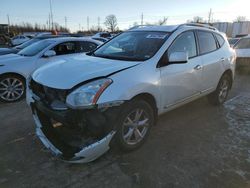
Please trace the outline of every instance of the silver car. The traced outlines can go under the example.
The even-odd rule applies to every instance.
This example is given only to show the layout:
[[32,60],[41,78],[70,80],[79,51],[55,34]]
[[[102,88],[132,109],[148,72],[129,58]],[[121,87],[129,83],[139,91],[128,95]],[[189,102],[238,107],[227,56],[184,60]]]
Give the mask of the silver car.
[[144,143],[148,136],[151,128],[156,122],[159,115],[206,95],[211,103],[217,105],[223,104],[234,81],[235,59],[235,51],[231,49],[227,40],[224,35],[214,28],[201,25],[186,24],[177,26],[139,26],[122,33],[101,46],[94,51],[78,58],[70,58],[66,61],[59,61],[53,64],[44,66],[33,73],[29,81],[27,99],[28,103],[31,107],[36,125],[36,133],[46,147],[59,157],[72,162],[86,162],[93,161],[109,149],[110,145],[115,144],[123,150],[130,151],[138,148]]

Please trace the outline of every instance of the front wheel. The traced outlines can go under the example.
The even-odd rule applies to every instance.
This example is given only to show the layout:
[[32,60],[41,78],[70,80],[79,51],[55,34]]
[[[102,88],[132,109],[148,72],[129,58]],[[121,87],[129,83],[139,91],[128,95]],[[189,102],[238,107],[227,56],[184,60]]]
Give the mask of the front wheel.
[[6,75],[1,77],[0,78],[0,101],[8,103],[11,102],[15,102],[21,100],[25,95],[25,81],[19,77],[14,75]]
[[120,149],[127,151],[133,150],[139,148],[145,141],[147,137],[154,122],[154,115],[152,107],[145,101],[143,100],[134,100],[125,105],[124,108],[118,121],[117,130],[117,132],[115,138],[117,142]]
[[229,76],[226,74],[222,76],[220,80],[216,90],[212,93],[209,96],[208,94],[208,99],[211,104],[215,105],[219,105],[223,104],[226,100],[230,89],[231,84],[231,80]]

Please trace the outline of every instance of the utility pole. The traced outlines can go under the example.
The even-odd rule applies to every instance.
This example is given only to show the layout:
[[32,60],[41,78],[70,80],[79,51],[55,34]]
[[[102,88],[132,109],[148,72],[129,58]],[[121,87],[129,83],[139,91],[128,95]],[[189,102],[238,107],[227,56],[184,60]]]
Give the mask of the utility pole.
[[87,29],[89,32],[89,16],[87,16]]
[[98,17],[98,31],[100,31],[100,17]]
[[53,18],[52,5],[52,4],[51,0],[49,1],[50,3],[50,13],[51,19],[52,31],[54,27],[53,28],[54,23]]
[[81,25],[79,23],[79,31],[81,31]]
[[143,25],[143,21],[144,17],[142,12],[141,17],[141,25]]
[[65,15],[65,29],[67,29],[67,17]]
[[7,14],[8,26],[8,33],[10,32],[10,28],[9,30],[10,27],[10,23],[9,14]]
[[208,23],[211,23],[212,17],[212,10],[211,7],[209,12],[208,19]]

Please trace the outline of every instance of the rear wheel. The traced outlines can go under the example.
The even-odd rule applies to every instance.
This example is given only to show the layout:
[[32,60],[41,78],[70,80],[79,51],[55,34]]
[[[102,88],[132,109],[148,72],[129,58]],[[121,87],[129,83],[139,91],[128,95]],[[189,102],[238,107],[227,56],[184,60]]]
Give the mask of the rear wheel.
[[118,124],[116,136],[116,140],[120,149],[125,150],[127,151],[136,149],[142,145],[145,141],[147,137],[154,122],[154,115],[152,107],[145,101],[141,100],[133,100],[126,105],[122,111],[121,115],[119,119]]
[[15,102],[21,100],[25,95],[25,81],[21,77],[14,75],[7,75],[0,77],[0,100],[3,102]]
[[228,74],[224,74],[221,78],[217,87],[217,88],[214,92],[209,95],[208,94],[208,99],[211,104],[215,105],[219,105],[223,104],[226,100],[230,89],[231,84],[231,80]]

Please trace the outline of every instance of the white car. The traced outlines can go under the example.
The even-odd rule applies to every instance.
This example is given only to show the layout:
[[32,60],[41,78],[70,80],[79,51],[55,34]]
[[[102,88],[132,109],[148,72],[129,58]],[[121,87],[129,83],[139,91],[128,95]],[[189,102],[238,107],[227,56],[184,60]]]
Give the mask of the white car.
[[30,37],[22,35],[18,35],[16,36],[11,39],[11,42],[14,47],[15,46],[19,45],[31,39]]
[[36,69],[49,62],[57,60],[62,60],[64,58],[72,56],[84,52],[88,52],[94,50],[98,46],[102,44],[102,42],[87,38],[78,38],[66,37],[64,38],[54,38],[42,40],[33,44],[32,44],[20,51],[16,54],[9,54],[0,56],[0,101],[7,102],[13,102],[17,101],[21,99],[25,96],[25,79]]
[[235,45],[234,48],[236,52],[237,57],[242,58],[249,58],[250,56],[250,36],[246,36],[248,37],[244,37],[239,40]]
[[133,150],[141,146],[147,138],[151,128],[156,122],[158,116],[162,114],[196,99],[207,95],[210,102],[217,105],[222,104],[226,99],[234,79],[236,53],[231,49],[225,36],[214,28],[206,26],[193,24],[185,24],[177,26],[140,26],[127,31],[112,39],[94,51],[77,59],[68,59],[68,61],[59,61],[53,64],[44,66],[34,72],[28,82],[27,101],[31,107],[36,125],[36,133],[46,147],[59,157],[70,162],[86,162],[93,161],[107,151],[112,144],[117,144],[123,150]]

